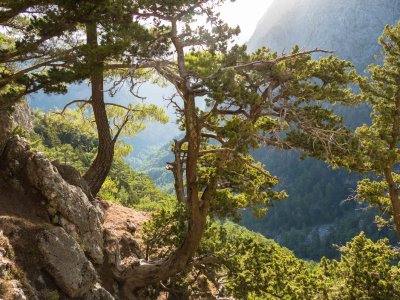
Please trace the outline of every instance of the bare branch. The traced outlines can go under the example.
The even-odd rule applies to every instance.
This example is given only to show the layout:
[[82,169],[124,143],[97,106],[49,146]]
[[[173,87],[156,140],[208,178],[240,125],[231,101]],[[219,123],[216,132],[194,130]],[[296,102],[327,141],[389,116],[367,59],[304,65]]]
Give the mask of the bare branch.
[[117,131],[113,139],[113,140],[114,145],[117,141],[117,140],[121,133],[124,128],[129,121],[130,117],[129,119],[129,110],[126,114],[122,123],[120,126],[115,126],[117,127]]
[[74,100],[66,104],[61,112],[54,112],[57,114],[64,115],[65,112],[68,107],[75,104],[79,103],[83,103],[84,104],[80,107],[83,107],[87,105],[87,104],[91,104],[91,100],[77,99],[78,100]]
[[209,133],[201,133],[201,136],[205,138],[210,138],[215,140],[221,143],[222,144],[226,142],[223,138],[215,134]]
[[11,76],[7,76],[1,79],[0,80],[0,84],[4,85],[5,84],[9,83],[18,78],[30,72],[43,67],[49,66],[51,63],[56,62],[60,59],[52,59],[32,66],[21,70],[17,72],[12,74]]

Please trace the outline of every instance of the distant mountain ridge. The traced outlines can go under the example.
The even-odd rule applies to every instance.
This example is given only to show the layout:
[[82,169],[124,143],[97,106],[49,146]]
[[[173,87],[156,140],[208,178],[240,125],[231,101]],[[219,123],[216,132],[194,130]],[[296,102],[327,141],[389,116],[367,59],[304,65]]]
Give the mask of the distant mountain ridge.
[[376,42],[386,24],[393,24],[399,21],[400,9],[400,1],[395,0],[279,0],[274,0],[259,23],[248,44],[250,51],[265,45],[277,51],[289,51],[295,43],[306,49],[320,48],[336,51],[335,55],[352,61],[361,72],[371,63],[380,61],[379,57],[373,57],[379,53],[379,47]]

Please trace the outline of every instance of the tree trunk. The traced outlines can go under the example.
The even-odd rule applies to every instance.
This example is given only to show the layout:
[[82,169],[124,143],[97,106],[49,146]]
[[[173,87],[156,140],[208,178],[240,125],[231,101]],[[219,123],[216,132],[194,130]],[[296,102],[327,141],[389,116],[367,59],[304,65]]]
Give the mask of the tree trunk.
[[188,145],[186,168],[187,199],[188,221],[188,229],[183,242],[179,248],[168,258],[154,262],[141,262],[140,265],[128,269],[121,274],[117,271],[115,275],[121,280],[125,282],[124,291],[126,299],[135,299],[131,296],[134,289],[141,288],[152,284],[156,284],[173,276],[185,269],[197,250],[204,232],[207,220],[210,200],[213,193],[212,190],[216,188],[216,184],[206,190],[203,194],[206,198],[199,199],[199,187],[197,182],[198,168],[197,164],[200,147],[200,130],[198,123],[194,98],[192,95],[186,95],[185,100],[185,116]]
[[[384,169],[384,173],[385,179],[388,185],[390,198],[391,200],[393,216],[393,220],[395,224],[396,231],[399,242],[400,240],[400,206],[399,191],[397,185],[394,180],[392,173],[392,167],[388,167]],[[392,151],[396,150],[398,146],[399,137],[400,133],[400,98],[397,98],[395,104],[395,109],[393,122],[391,134],[392,135],[392,139],[389,146],[389,150]],[[393,161],[390,165],[392,166],[396,164]]]
[[[92,57],[88,58],[89,66],[92,70],[91,82],[92,92],[91,104],[92,106],[98,133],[98,139],[99,143],[96,157],[92,164],[84,176],[84,178],[87,182],[93,196],[95,196],[99,191],[107,176],[108,175],[112,165],[114,154],[114,144],[106,111],[106,108],[104,100],[104,87],[103,62],[94,55]],[[86,24],[87,43],[94,51],[98,47],[97,34],[97,27],[96,23]]]
[[393,219],[395,226],[397,234],[398,239],[400,242],[400,202],[399,193],[392,175],[391,169],[388,168],[384,170],[384,172],[385,178],[388,184],[389,189],[389,193],[391,201],[393,213]]
[[208,209],[203,211],[203,209],[192,215],[189,221],[188,231],[182,245],[169,257],[163,260],[152,262],[141,262],[140,265],[128,269],[121,274],[115,273],[116,277],[120,280],[124,282],[124,296],[128,299],[134,299],[131,295],[134,290],[154,284],[156,284],[173,276],[185,269],[194,255],[200,243],[206,224]]

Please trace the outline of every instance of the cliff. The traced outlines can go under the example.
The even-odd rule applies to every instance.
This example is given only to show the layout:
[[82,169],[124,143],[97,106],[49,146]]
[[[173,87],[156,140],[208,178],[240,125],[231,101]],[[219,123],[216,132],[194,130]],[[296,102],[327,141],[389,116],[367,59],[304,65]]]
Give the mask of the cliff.
[[14,300],[35,299],[80,299],[91,300],[136,299],[131,295],[125,295],[122,281],[118,279],[118,274],[144,257],[141,248],[141,239],[135,230],[150,218],[146,214],[91,197],[85,194],[79,172],[71,167],[50,161],[41,153],[31,150],[28,142],[19,136],[15,136],[8,140],[0,159],[0,299]]
[[253,50],[262,46],[266,46],[278,51],[289,50],[296,44],[306,48],[322,48],[335,51],[340,58],[351,60],[357,67],[362,72],[369,64],[380,61],[378,54],[380,49],[376,39],[382,34],[383,29],[386,24],[393,24],[399,21],[400,2],[396,0],[383,0],[379,1],[373,0],[332,0],[328,1],[320,0],[275,0],[260,21],[255,32],[249,42],[249,48]]

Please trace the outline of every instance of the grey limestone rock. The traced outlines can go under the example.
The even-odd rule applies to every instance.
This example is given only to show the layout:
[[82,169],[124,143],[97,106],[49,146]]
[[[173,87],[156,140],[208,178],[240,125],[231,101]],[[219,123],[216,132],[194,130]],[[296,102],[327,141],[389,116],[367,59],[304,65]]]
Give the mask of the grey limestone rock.
[[63,223],[68,225],[68,229],[74,227],[77,234],[73,234],[74,239],[78,237],[85,251],[95,263],[101,264],[103,261],[103,237],[101,224],[104,218],[103,212],[96,201],[91,202],[87,196],[80,187],[69,184],[60,174],[57,169],[43,154],[31,151],[27,140],[18,136],[14,136],[7,143],[2,159],[6,172],[10,178],[19,178],[24,173],[29,181],[48,201],[48,209],[51,216],[55,223],[63,225],[60,221],[61,217],[67,221]]
[[47,270],[56,281],[59,287],[70,297],[80,297],[86,294],[96,282],[97,278],[97,274],[91,262],[88,260],[77,242],[60,227],[49,230],[45,230],[38,235],[38,246],[44,260]]
[[87,183],[83,178],[78,170],[72,166],[65,164],[60,163],[59,160],[55,160],[51,162],[57,169],[60,174],[63,178],[66,181],[70,184],[81,188],[88,197],[91,197],[90,193],[90,189]]
[[31,114],[29,106],[26,101],[22,101],[18,103],[13,107],[9,108],[0,107],[0,154],[1,154],[8,139],[11,135],[14,130],[18,126],[25,131],[31,131],[33,127]]
[[361,73],[371,62],[379,62],[381,58],[374,56],[380,54],[380,47],[377,42],[377,38],[381,35],[386,24],[394,24],[399,21],[400,9],[400,1],[396,0],[328,0],[274,0],[263,17],[258,24],[257,29],[248,43],[251,50],[264,46],[269,47],[277,51],[289,51],[293,45],[297,44],[306,49],[319,48],[336,51],[335,55],[353,61]]
[[106,290],[98,283],[96,283],[88,293],[84,296],[84,300],[115,300],[115,298]]
[[10,138],[5,146],[1,163],[4,165],[3,167],[6,174],[11,177],[16,177],[20,175],[24,168],[30,154],[31,155],[29,142],[25,139],[18,136],[14,136]]
[[32,184],[46,197],[49,202],[49,206],[62,215],[63,217],[76,226],[78,233],[83,245],[84,251],[93,259],[95,263],[100,264],[103,262],[103,239],[101,225],[103,216],[98,208],[90,202],[86,194],[79,188],[66,182],[55,167],[43,154],[37,153],[30,157],[27,163],[27,171],[28,177]]

